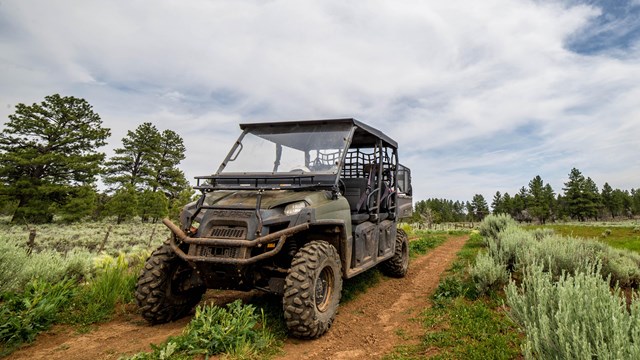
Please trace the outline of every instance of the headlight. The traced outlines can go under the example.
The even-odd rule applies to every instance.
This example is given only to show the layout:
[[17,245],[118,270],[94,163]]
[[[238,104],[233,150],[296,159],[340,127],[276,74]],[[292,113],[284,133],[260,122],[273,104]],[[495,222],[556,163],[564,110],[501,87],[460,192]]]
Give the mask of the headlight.
[[307,206],[306,202],[302,201],[292,203],[286,206],[284,210],[285,215],[289,216],[294,215],[298,213],[304,208]]

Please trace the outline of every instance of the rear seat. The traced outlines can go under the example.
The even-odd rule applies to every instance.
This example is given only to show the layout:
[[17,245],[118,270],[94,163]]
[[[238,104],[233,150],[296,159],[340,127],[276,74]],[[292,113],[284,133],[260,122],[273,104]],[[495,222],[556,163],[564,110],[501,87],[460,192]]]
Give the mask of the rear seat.
[[367,185],[367,178],[343,178],[342,180],[345,185],[345,193],[343,194],[349,203],[351,211],[352,217],[352,223],[357,224],[361,223],[368,220],[369,216],[364,205],[362,207],[364,208],[358,211],[358,204],[362,196],[366,193]]

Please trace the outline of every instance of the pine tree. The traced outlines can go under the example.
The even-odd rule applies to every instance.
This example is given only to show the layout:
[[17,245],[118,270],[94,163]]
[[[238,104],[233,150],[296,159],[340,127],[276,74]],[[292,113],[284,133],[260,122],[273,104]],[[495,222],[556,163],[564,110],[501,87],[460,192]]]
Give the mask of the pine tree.
[[495,214],[504,213],[503,206],[503,202],[502,195],[500,191],[496,191],[492,200],[491,206],[492,210],[492,213]]
[[165,195],[161,192],[155,192],[149,189],[146,189],[138,196],[138,213],[144,223],[150,219],[155,223],[160,218],[167,216],[169,203]]
[[470,212],[473,217],[476,221],[482,221],[489,213],[489,209],[486,201],[481,194],[475,194],[472,199],[470,206]]
[[563,189],[565,193],[563,197],[567,213],[570,217],[582,221],[587,220],[591,214],[591,201],[586,194],[586,180],[582,174],[577,168],[573,168],[569,175],[569,180]]
[[110,200],[105,204],[105,211],[107,215],[117,216],[117,223],[119,224],[134,217],[137,213],[138,200],[137,193],[132,184],[126,184],[126,185],[118,189]]
[[112,186],[111,190],[120,188],[126,185],[130,185],[136,189],[140,189],[147,188],[154,180],[154,165],[158,160],[158,150],[160,146],[161,136],[156,127],[149,122],[145,122],[133,131],[128,131],[127,135],[122,140],[123,147],[114,150],[115,154],[106,164],[106,173],[104,177],[105,184]]
[[548,184],[545,186],[542,178],[538,175],[529,182],[528,199],[528,205],[527,209],[530,215],[537,219],[541,223],[545,223],[550,216],[551,212],[551,202],[553,199],[553,191],[550,186],[547,188]]
[[181,161],[185,158],[185,147],[182,139],[178,134],[171,130],[166,130],[161,133],[159,144],[156,150],[156,160],[152,166],[153,174],[153,179],[150,184],[150,186],[154,192],[158,190],[163,192],[170,198],[174,198],[178,196],[181,191],[189,187],[189,184],[185,177],[183,172],[177,167]]
[[614,197],[613,190],[609,184],[606,181],[602,189],[601,195],[602,203],[605,209],[612,218],[615,217],[616,211],[616,206],[614,203]]
[[96,150],[106,143],[110,130],[102,127],[102,121],[89,103],[83,99],[70,96],[66,97],[56,94],[46,97],[42,103],[30,105],[17,104],[15,113],[9,116],[9,120],[0,134],[0,179],[3,195],[10,201],[17,203],[12,222],[22,221],[40,223],[52,221],[55,209],[62,207],[69,202],[81,187],[92,185],[100,171],[100,167],[105,155]]

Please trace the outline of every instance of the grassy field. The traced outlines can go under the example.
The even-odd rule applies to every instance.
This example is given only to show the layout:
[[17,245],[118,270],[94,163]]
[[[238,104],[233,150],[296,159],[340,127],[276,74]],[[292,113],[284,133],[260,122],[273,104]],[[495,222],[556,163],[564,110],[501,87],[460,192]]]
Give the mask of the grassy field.
[[89,253],[117,256],[121,253],[134,253],[144,250],[153,249],[161,244],[170,234],[167,228],[161,223],[144,223],[138,220],[134,220],[120,224],[116,224],[115,220],[107,219],[108,220],[68,224],[17,225],[9,223],[9,217],[2,217],[0,221],[0,233],[3,239],[26,246],[29,239],[30,231],[34,230],[36,235],[32,250],[36,252],[51,250],[65,254],[75,249],[88,251]]
[[554,224],[526,226],[526,229],[546,228],[551,229],[558,235],[572,237],[594,239],[603,242],[615,248],[624,249],[640,252],[640,222],[636,221],[626,221],[624,222],[615,222],[605,223],[601,222],[583,223]]

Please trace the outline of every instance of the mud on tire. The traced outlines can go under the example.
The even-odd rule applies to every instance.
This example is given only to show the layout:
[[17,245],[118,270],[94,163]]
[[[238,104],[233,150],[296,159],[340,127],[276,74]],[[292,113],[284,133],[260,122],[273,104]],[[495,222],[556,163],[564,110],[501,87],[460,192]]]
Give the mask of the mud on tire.
[[285,284],[283,301],[284,315],[290,334],[296,337],[307,339],[317,338],[325,333],[330,327],[335,317],[341,296],[342,282],[341,262],[335,247],[324,241],[312,241],[300,249],[294,257],[290,270],[285,280]]
[[138,278],[135,294],[137,304],[140,308],[141,314],[146,320],[153,324],[169,322],[184,316],[199,302],[206,289],[202,286],[184,288],[185,283],[190,279],[194,271],[186,262],[179,258],[171,248],[168,240],[156,249],[147,260]]
[[397,232],[395,244],[395,251],[393,256],[388,260],[381,264],[381,270],[388,276],[400,278],[405,276],[408,270],[409,250],[408,237],[405,231],[401,229],[397,229]]

